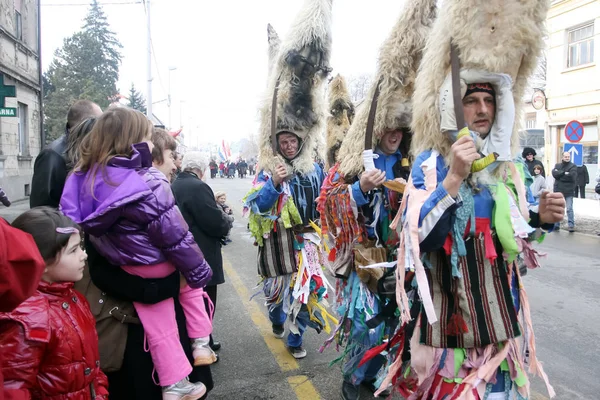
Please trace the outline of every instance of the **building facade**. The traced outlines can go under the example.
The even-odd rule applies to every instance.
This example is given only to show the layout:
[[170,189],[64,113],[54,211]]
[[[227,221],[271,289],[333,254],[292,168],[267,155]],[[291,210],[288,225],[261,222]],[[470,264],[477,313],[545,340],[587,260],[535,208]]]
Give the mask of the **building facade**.
[[547,84],[545,93],[547,97],[547,121],[545,125],[546,158],[547,166],[551,167],[561,160],[564,145],[569,142],[565,135],[565,125],[574,119],[583,125],[583,136],[580,142],[583,146],[583,162],[587,168],[592,182],[598,170],[598,159],[600,112],[600,45],[598,40],[600,28],[600,0],[553,0],[547,22],[548,31],[547,68]]
[[18,200],[29,196],[34,161],[41,148],[42,134],[41,89],[39,24],[39,0],[0,0],[0,77],[0,101],[3,93],[10,93],[13,86],[17,97],[6,97],[0,107],[16,109],[15,116],[7,116],[10,112],[0,113],[0,185],[12,201]]

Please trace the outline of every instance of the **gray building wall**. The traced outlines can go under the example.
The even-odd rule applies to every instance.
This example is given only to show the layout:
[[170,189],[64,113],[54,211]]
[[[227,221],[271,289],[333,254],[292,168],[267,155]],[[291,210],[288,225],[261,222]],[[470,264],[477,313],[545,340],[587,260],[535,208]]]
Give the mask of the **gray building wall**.
[[[0,117],[0,185],[12,201],[22,199],[29,195],[29,189],[33,172],[34,161],[41,148],[41,134],[40,123],[41,113],[40,96],[41,86],[39,70],[40,64],[40,54],[38,42],[38,6],[39,0],[0,0],[0,73],[4,75],[4,85],[15,85],[17,98],[6,98],[5,107],[16,107],[21,114],[17,117]],[[20,10],[21,32],[17,28],[17,14]]]

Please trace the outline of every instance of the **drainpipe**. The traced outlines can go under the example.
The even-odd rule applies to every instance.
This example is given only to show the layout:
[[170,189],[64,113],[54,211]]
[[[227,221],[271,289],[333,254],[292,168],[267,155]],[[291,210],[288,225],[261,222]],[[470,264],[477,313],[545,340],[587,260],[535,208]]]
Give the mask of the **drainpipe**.
[[44,128],[43,86],[42,57],[41,44],[41,0],[37,0],[37,41],[38,59],[39,81],[40,90],[39,91],[39,114],[40,144],[40,151],[45,147],[45,143],[46,139],[44,129]]

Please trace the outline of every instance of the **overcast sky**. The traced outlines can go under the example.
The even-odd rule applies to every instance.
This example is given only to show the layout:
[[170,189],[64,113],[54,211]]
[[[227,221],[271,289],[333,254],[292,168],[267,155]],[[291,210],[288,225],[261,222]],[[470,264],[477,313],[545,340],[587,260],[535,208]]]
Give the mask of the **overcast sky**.
[[[283,39],[303,0],[151,0],[152,34],[155,56],[153,63],[153,103],[166,100],[168,90],[169,67],[177,67],[170,73],[172,98],[171,117],[173,127],[183,126],[188,146],[197,142],[239,139],[257,131],[259,101],[266,85],[267,65],[267,23],[271,23]],[[331,64],[335,73],[349,76],[374,72],[379,47],[400,15],[403,0],[334,0],[333,21],[333,50]],[[109,4],[118,2],[131,3],[136,0],[100,0],[112,29],[123,45],[123,58],[118,86],[122,94],[126,95],[132,82],[142,93],[146,94],[146,18],[143,4]],[[81,28],[88,7],[62,4],[82,4],[85,0],[42,0],[42,62],[45,71],[51,61],[55,49],[61,46],[63,39]],[[165,101],[154,104],[154,113],[168,125],[170,115]]]

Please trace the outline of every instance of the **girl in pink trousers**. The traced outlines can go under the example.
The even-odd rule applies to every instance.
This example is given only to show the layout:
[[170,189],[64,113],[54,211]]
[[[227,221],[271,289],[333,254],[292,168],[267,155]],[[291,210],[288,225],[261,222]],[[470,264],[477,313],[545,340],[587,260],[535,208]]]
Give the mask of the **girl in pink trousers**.
[[[67,180],[61,200],[61,208],[64,213],[81,225],[100,254],[113,264],[120,265],[129,273],[148,278],[165,277],[177,269],[183,276],[187,284],[181,290],[179,299],[186,315],[188,333],[194,350],[195,364],[210,363],[205,357],[211,357],[203,340],[210,332],[211,322],[204,308],[202,289],[209,280],[212,273],[177,207],[168,182],[163,173],[152,167],[152,124],[142,113],[127,108],[117,107],[108,110],[98,119],[94,127],[81,144],[81,158],[74,171]],[[145,330],[148,344],[163,393],[163,400],[195,400],[205,395],[206,387],[201,383],[190,383],[187,378],[192,369],[179,342],[173,298],[154,304],[133,303]]]

